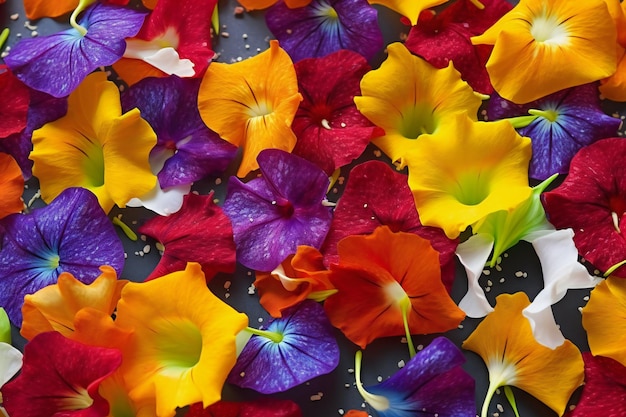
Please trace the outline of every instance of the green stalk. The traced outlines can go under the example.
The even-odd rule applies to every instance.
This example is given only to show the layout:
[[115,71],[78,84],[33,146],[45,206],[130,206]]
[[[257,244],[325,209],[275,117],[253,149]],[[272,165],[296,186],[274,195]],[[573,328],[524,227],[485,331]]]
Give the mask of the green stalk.
[[504,391],[505,395],[511,406],[512,407],[516,417],[520,417],[517,407],[513,392],[511,389],[511,387],[507,385],[508,386],[504,386]]
[[245,330],[252,334],[264,337],[270,339],[273,343],[278,343],[282,342],[283,338],[283,335],[279,333],[264,330],[256,329],[250,327],[246,327]]
[[517,129],[526,127],[540,116],[536,115],[530,115],[528,116],[521,116],[503,119],[503,120],[507,120],[511,123],[513,127]]
[[70,25],[79,32],[81,36],[85,36],[87,32],[87,29],[77,23],[76,20],[79,14],[96,1],[97,0],[79,0],[79,3],[75,10],[72,13],[70,17]]
[[364,400],[372,407],[378,411],[384,411],[388,409],[390,405],[389,401],[386,397],[379,395],[370,393],[365,390],[362,384],[361,379],[361,373],[362,351],[358,350],[355,355],[355,378],[356,386],[357,390]]
[[413,343],[408,321],[408,315],[409,309],[411,305],[410,300],[407,295],[400,301],[400,305],[402,313],[404,327],[408,346],[410,357],[411,359],[416,355],[416,351],[415,347]]
[[494,384],[490,378],[490,382],[488,390],[482,407],[481,413],[481,417],[487,417],[488,409],[490,403],[496,391],[499,387],[499,384]]
[[626,260],[624,260],[612,266],[604,273],[604,277],[607,277],[617,269],[623,265],[626,264]]
[[0,49],[2,48],[7,40],[10,33],[10,29],[8,28],[4,28],[0,34]]
[[121,220],[117,217],[113,217],[112,222],[115,225],[119,227],[130,240],[135,241],[138,239],[138,238],[135,232],[127,225]]

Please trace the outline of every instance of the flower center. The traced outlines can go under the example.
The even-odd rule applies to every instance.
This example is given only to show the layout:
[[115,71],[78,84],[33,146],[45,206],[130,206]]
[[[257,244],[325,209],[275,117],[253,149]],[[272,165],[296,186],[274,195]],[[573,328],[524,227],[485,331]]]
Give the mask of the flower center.
[[402,117],[398,131],[405,137],[411,139],[416,139],[423,134],[432,134],[436,129],[436,121],[433,115],[433,107],[422,104],[418,104],[409,108],[402,112]]
[[273,112],[272,107],[265,101],[258,102],[258,100],[255,104],[249,107],[248,113],[250,117],[263,117],[269,115]]
[[568,42],[568,34],[564,25],[558,21],[557,16],[548,16],[545,13],[537,17],[532,21],[530,29],[531,36],[538,42],[547,44],[562,45]]
[[486,199],[489,194],[489,186],[490,182],[489,176],[480,171],[476,173],[467,173],[456,179],[453,185],[451,194],[461,203],[468,206],[473,206],[479,204]]
[[51,255],[48,260],[49,262],[49,267],[52,271],[53,270],[59,267],[60,263],[60,259],[59,255],[55,254],[53,255]]
[[202,348],[202,335],[199,328],[195,324],[188,320],[171,320],[164,324],[162,331],[159,331],[159,336],[156,342],[157,350],[158,348],[160,362],[163,366],[163,373],[171,372],[176,375],[182,370],[191,368],[197,364],[200,359]]
[[105,168],[103,150],[99,145],[94,143],[88,150],[87,148],[86,157],[83,163],[83,169],[87,178],[88,186],[97,187],[104,185],[105,179],[104,174]]
[[311,5],[314,9],[316,15],[320,17],[325,19],[328,23],[338,21],[339,17],[337,11],[328,3],[324,1],[320,1],[315,5]]
[[93,399],[89,395],[87,390],[83,387],[73,387],[72,390],[67,397],[61,397],[57,399],[58,405],[58,410],[68,411],[75,410],[81,410],[89,408],[93,403]]

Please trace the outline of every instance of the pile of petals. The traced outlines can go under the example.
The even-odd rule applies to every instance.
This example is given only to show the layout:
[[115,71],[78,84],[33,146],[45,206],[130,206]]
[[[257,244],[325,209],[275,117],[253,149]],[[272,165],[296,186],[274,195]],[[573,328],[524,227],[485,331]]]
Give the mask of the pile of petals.
[[[618,100],[626,96],[626,5],[616,0],[519,0],[411,0],[242,0],[239,12],[266,22],[267,47],[248,59],[220,62],[216,38],[220,13],[215,0],[91,0],[46,2],[23,0],[28,19],[68,19],[67,30],[12,41],[0,71],[0,413],[12,417],[70,416],[111,417],[235,416],[292,417],[320,414],[295,388],[337,376],[339,363],[354,363],[354,382],[344,386],[365,403],[331,406],[347,416],[408,417],[418,415],[466,417],[496,415],[495,397],[500,390],[517,416],[516,389],[524,390],[542,412],[572,417],[626,414],[626,334],[626,142],[620,137],[621,119],[607,112],[603,96]],[[540,292],[497,293],[484,276],[506,265],[507,252],[525,241],[538,260]],[[571,290],[587,290],[586,305],[569,317],[588,341],[575,346],[554,308]],[[125,252],[140,233],[146,256],[152,244],[159,249],[159,261],[138,273]],[[377,353],[384,344],[401,342],[407,348],[399,363]],[[462,369],[467,357],[484,361],[489,383]],[[230,299],[229,286],[249,289],[245,304]],[[408,34],[399,41],[382,37],[387,24]],[[368,386],[383,364],[401,368]],[[251,323],[262,307],[270,318]],[[222,298],[214,285],[227,289]],[[465,325],[469,337],[458,338]]]

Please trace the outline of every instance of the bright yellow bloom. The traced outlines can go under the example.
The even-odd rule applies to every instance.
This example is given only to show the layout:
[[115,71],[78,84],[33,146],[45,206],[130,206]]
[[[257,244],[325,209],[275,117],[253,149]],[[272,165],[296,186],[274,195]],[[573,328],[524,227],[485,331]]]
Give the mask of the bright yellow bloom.
[[452,115],[462,113],[475,120],[481,100],[460,76],[451,63],[446,68],[437,69],[421,58],[410,53],[402,43],[394,43],[388,46],[388,57],[378,69],[371,71],[364,76],[360,84],[362,96],[354,98],[358,110],[373,123],[385,130],[385,135],[371,141],[390,157],[393,162],[400,161],[399,166],[404,167],[406,153],[416,145],[416,140],[435,134],[443,125],[448,124]]
[[184,271],[178,271],[144,283],[129,283],[124,287],[118,306],[116,323],[123,328],[134,329],[134,335],[123,351],[123,363],[121,371],[128,386],[132,387],[129,398],[140,404],[152,398],[156,401],[157,417],[174,416],[176,408],[199,402],[206,407],[220,400],[224,382],[236,360],[235,336],[248,325],[248,321],[245,315],[237,312],[218,298],[207,288],[205,277],[199,264],[189,263]]
[[616,36],[615,25],[604,0],[573,1],[569,0],[523,0],[482,35],[472,38],[472,43],[495,45],[487,64],[487,70],[496,91],[503,97],[516,103],[526,103],[563,89],[599,80],[612,75],[616,69],[616,56],[615,52]]
[[380,4],[408,18],[412,25],[416,25],[420,14],[424,10],[446,3],[449,0],[367,0],[371,4]]
[[69,97],[67,115],[33,132],[33,150],[29,157],[34,161],[33,174],[39,178],[43,200],[48,203],[68,187],[82,187],[90,190],[96,195],[102,208],[108,213],[115,204],[123,208],[131,198],[140,197],[153,189],[157,182],[156,177],[151,171],[148,156],[156,141],[156,135],[148,123],[142,119],[137,108],[122,115],[119,91],[114,83],[107,81],[106,74],[98,72],[89,75]]
[[271,41],[269,50],[247,60],[233,64],[213,63],[209,66],[201,83],[198,100],[199,111],[206,125],[227,141],[243,148],[243,158],[237,174],[240,178],[246,176],[249,172],[258,168],[256,157],[262,149],[275,148],[290,152],[296,144],[296,137],[290,127],[302,97],[298,92],[298,88],[295,70],[290,57],[279,45],[277,41]]
[[524,292],[512,294],[502,294],[497,297],[494,311],[485,318],[461,346],[478,354],[486,364],[489,374],[489,386],[482,412],[482,417],[486,416],[490,400],[498,387],[514,386],[525,391],[555,411],[559,416],[563,414],[571,395],[583,383],[584,366],[581,354],[576,346],[568,340],[554,350],[539,343],[534,339],[529,321],[522,314],[522,310],[531,303]]
[[408,183],[413,193],[422,224],[442,228],[448,237],[455,238],[469,226],[491,213],[501,210],[511,210],[529,197],[532,190],[528,185],[528,165],[531,155],[530,139],[519,136],[508,121],[488,122],[473,122],[464,115],[449,118],[439,129],[437,134],[425,136],[416,141],[411,153],[407,155],[409,171]]
[[611,276],[599,284],[593,289],[588,304],[583,308],[582,323],[586,331],[590,349],[593,355],[609,357],[626,366],[626,279]]

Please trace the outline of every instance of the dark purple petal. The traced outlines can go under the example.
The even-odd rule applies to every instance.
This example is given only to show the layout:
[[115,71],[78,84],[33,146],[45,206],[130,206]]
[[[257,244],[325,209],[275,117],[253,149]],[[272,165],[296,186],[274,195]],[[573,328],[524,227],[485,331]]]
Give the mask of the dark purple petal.
[[135,36],[140,29],[146,15],[127,8],[106,5],[97,2],[80,17],[79,23],[88,30],[84,37],[73,28],[48,36],[21,40],[5,59],[6,63],[20,80],[30,87],[50,94],[56,97],[68,96],[89,73],[101,66],[111,65],[122,57],[126,47],[125,38]]
[[277,343],[263,336],[253,335],[242,351],[235,366],[228,377],[228,382],[263,393],[281,392],[316,377],[330,372],[337,367],[339,360],[339,349],[330,324],[321,305],[311,300],[305,301],[285,311],[282,318],[271,321],[268,326],[267,331],[283,334],[283,340]]
[[286,50],[295,62],[304,58],[321,57],[341,49],[348,49],[359,53],[369,60],[382,48],[383,44],[382,34],[377,21],[377,11],[365,0],[314,0],[307,6],[300,8],[290,9],[282,0],[266,11],[266,22],[269,29],[279,41],[281,46]]
[[82,282],[89,284],[100,275],[99,266],[104,265],[111,265],[120,275],[124,265],[124,250],[112,224],[92,193],[83,188],[68,188],[47,206],[36,210],[29,214],[18,214],[7,216],[0,221],[0,227],[3,231],[0,255],[0,303],[6,310],[13,324],[19,327],[22,319],[21,310],[24,296],[35,292],[48,285],[55,284],[60,273],[69,272]]
[[149,122],[157,135],[157,144],[150,153],[151,161],[159,161],[164,164],[158,175],[160,186],[164,188],[191,183],[210,175],[220,175],[227,167],[236,154],[238,148],[222,139],[205,125],[200,116],[197,105],[197,96],[201,79],[182,79],[176,76],[163,78],[147,78],[134,85],[122,95],[122,105],[124,113],[135,107],[140,109],[143,118]]

